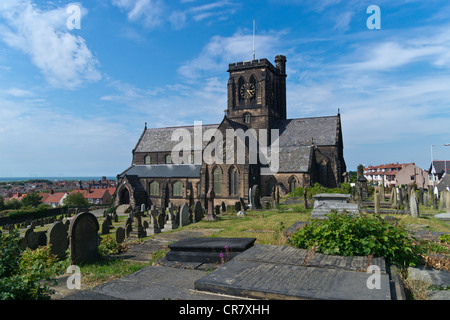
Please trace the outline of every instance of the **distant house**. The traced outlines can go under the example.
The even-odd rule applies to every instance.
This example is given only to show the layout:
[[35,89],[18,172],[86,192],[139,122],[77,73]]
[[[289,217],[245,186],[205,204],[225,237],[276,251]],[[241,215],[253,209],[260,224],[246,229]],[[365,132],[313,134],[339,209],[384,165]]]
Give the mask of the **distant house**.
[[437,186],[439,192],[442,192],[444,190],[450,190],[450,175],[448,174],[446,174],[440,181],[438,185]]
[[431,163],[429,170],[430,173],[433,173],[434,170],[434,174],[437,179],[437,181],[441,180],[445,172],[446,174],[450,173],[450,161],[438,161],[436,160]]
[[106,189],[76,189],[70,193],[77,193],[77,192],[81,193],[88,202],[92,204],[111,204],[112,199],[112,195],[110,193],[109,189],[104,188]]
[[[383,185],[386,187],[391,187],[397,185],[396,179],[396,175],[400,170],[406,166],[411,165],[409,164],[390,163],[392,164],[385,164],[374,166],[369,166],[364,169],[364,175],[368,182],[374,184]],[[414,163],[411,164],[414,165]]]
[[63,200],[67,197],[68,193],[50,193],[48,197],[44,200],[46,201],[41,201],[45,204],[47,204],[53,207],[61,206],[63,204]]
[[418,167],[414,164],[410,164],[402,167],[402,169],[397,173],[395,177],[397,186],[413,184],[416,184],[417,188],[422,188],[427,189],[431,183],[429,179],[428,171],[422,169]]

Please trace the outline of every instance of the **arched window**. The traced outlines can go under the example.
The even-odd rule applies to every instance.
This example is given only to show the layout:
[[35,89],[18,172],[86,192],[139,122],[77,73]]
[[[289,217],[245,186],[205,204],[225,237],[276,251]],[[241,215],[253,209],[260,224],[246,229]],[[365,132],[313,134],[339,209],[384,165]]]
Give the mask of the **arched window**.
[[234,167],[232,167],[229,172],[229,192],[230,196],[237,196],[238,194],[238,172],[236,168]]
[[151,163],[151,159],[149,155],[147,155],[146,157],[145,155],[144,161],[145,165],[150,165]]
[[245,113],[244,116],[244,123],[249,124],[251,123],[251,114],[249,113]]
[[213,179],[214,193],[217,195],[221,195],[222,193],[222,171],[220,167],[216,167],[213,172]]
[[172,162],[171,156],[169,153],[167,156],[166,154],[165,160],[166,164],[171,164]]
[[297,182],[295,178],[296,177],[291,177],[289,183],[289,191],[292,192],[297,186]]
[[173,184],[173,196],[183,196],[183,186],[182,182],[178,181]]
[[157,181],[154,181],[150,183],[150,196],[158,196],[160,195],[159,184]]

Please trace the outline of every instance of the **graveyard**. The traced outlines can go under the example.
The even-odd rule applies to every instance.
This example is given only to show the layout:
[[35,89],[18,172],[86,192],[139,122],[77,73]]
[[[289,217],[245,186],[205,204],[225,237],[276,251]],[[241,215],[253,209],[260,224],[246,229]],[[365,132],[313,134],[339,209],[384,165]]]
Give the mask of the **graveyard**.
[[[2,236],[18,231],[21,249],[28,253],[48,248],[58,272],[59,285],[53,287],[51,299],[72,299],[113,298],[111,290],[120,279],[153,272],[196,272],[188,286],[192,286],[185,299],[215,299],[214,294],[224,294],[235,298],[274,299],[448,299],[448,280],[450,247],[449,242],[450,226],[446,213],[450,208],[447,203],[447,193],[441,195],[440,202],[434,202],[416,190],[393,191],[389,194],[375,187],[374,193],[359,198],[357,189],[353,194],[322,194],[305,197],[288,197],[272,204],[266,199],[253,200],[261,209],[249,208],[246,203],[238,203],[234,206],[214,205],[208,210],[199,203],[177,207],[171,204],[165,209],[152,207],[128,208],[67,213],[45,221],[33,221],[28,225],[2,226]],[[376,217],[392,226],[403,226],[421,247],[423,262],[413,268],[392,266],[384,258],[369,255],[349,257],[321,253],[315,249],[297,248],[292,243],[293,235],[315,221],[326,220],[329,216],[320,211],[324,208],[343,214],[354,214],[355,205],[364,216]],[[367,278],[367,269],[372,263],[381,267],[381,281],[384,291],[372,290],[366,297],[360,292],[367,292],[365,286],[352,285]],[[81,265],[82,291],[70,291],[65,288],[69,275],[65,271],[69,265]],[[123,293],[120,298],[140,299],[139,297]],[[392,192],[405,193],[405,198],[394,197]],[[336,283],[346,284],[346,290]],[[148,299],[157,298],[149,294]]]

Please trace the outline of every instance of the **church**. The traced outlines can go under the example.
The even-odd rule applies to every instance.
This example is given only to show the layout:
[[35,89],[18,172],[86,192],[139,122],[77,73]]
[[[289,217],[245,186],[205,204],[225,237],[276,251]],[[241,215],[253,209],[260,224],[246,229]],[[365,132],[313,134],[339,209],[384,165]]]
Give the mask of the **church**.
[[[343,153],[343,140],[340,115],[319,117],[287,119],[286,82],[286,56],[280,55],[275,57],[275,66],[268,59],[261,59],[228,64],[229,79],[227,85],[227,108],[220,124],[201,125],[201,134],[203,138],[207,132],[217,132],[211,139],[202,139],[200,143],[190,144],[188,150],[184,149],[184,162],[174,161],[174,152],[180,142],[173,138],[176,132],[187,132],[194,136],[198,130],[195,126],[156,128],[147,128],[147,123],[132,153],[132,165],[117,176],[117,188],[114,205],[129,204],[133,207],[144,206],[168,207],[169,201],[178,207],[186,203],[192,204],[199,199],[205,207],[207,191],[214,190],[215,202],[233,205],[242,199],[249,204],[249,189],[258,187],[261,197],[270,196],[276,189],[282,197],[297,187],[308,187],[317,182],[326,187],[337,187],[344,179],[343,175],[346,169]],[[277,166],[275,171],[268,170],[267,160],[259,157],[257,161],[252,160],[251,135],[244,135],[248,132],[258,132],[257,151],[261,148],[260,140],[268,141],[267,148],[277,155]],[[244,133],[241,143],[244,147],[245,155],[234,145],[226,144],[225,137],[230,131]],[[204,161],[205,150],[212,150],[213,157],[220,148],[222,152],[216,161]],[[220,161],[223,152],[228,161]]]

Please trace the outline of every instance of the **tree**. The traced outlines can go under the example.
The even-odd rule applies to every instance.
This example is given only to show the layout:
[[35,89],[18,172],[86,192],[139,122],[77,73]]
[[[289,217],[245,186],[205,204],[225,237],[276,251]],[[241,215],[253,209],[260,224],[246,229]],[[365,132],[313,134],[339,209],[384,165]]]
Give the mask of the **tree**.
[[63,201],[63,205],[71,207],[87,207],[90,205],[88,201],[83,195],[81,192],[76,192],[68,195]]
[[0,211],[1,211],[5,210],[5,206],[4,199],[1,195],[0,198]]
[[32,192],[34,193],[27,194],[21,201],[23,206],[30,206],[34,208],[41,204],[42,196],[41,196],[36,192]]

